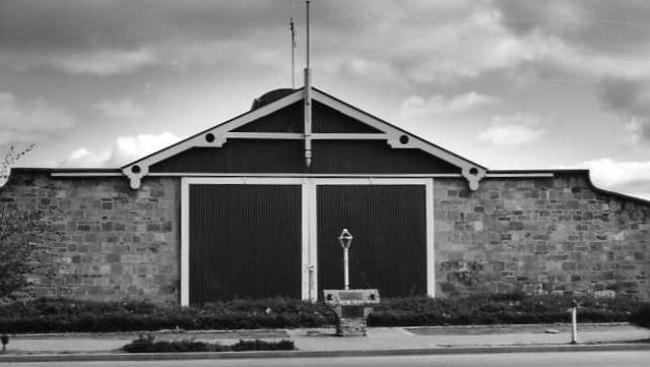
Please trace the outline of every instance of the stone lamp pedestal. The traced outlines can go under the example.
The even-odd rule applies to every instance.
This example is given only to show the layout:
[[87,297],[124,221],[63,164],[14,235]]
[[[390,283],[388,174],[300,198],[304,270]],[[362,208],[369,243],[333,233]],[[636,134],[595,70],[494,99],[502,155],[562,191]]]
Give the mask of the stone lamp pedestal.
[[367,332],[367,317],[373,310],[372,305],[380,302],[378,289],[357,289],[355,290],[324,290],[324,297],[325,301],[335,312],[337,316],[336,333],[337,336],[366,336]]

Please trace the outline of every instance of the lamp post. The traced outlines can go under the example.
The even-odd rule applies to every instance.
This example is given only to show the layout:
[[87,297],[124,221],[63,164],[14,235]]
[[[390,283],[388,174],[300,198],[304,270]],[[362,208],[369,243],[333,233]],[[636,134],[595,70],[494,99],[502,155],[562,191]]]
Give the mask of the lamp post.
[[350,232],[345,228],[344,228],[338,238],[339,242],[343,249],[343,254],[344,276],[344,289],[349,291],[349,270],[348,251],[353,238]]

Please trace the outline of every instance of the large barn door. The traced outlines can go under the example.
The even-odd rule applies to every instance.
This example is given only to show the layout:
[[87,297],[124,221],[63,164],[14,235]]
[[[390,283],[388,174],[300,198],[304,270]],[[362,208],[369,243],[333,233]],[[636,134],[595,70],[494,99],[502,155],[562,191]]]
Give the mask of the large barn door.
[[317,225],[319,296],[322,296],[322,289],[341,289],[343,285],[342,251],[337,239],[342,229],[347,228],[354,236],[350,250],[350,288],[378,288],[382,297],[417,295],[427,295],[427,263],[426,194],[425,185],[317,185]]
[[257,298],[279,296],[301,298],[301,185],[191,184],[189,190],[189,302],[194,304],[239,298]]

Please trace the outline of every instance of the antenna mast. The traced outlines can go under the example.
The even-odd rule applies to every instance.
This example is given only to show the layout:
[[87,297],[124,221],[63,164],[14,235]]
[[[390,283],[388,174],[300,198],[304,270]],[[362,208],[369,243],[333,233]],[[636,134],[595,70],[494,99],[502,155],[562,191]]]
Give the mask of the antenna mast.
[[306,1],[306,66],[304,70],[304,128],[305,150],[304,154],[305,156],[305,164],[308,169],[311,165],[312,157],[312,147],[311,143],[312,127],[311,79],[310,60],[310,17],[310,1]]
[[306,69],[309,70],[310,68],[310,1],[308,0],[306,2]]
[[290,20],[291,43],[291,71],[292,89],[295,89],[295,59],[296,39],[295,41],[296,32],[294,24],[293,17],[291,17]]

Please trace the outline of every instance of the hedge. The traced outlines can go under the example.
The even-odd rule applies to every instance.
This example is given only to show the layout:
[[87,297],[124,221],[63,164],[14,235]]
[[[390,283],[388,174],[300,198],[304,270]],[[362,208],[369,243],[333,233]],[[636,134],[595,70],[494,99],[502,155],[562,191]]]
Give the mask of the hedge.
[[630,318],[630,323],[641,327],[650,328],[650,303],[646,303],[640,307],[634,312],[632,314]]
[[399,298],[383,300],[369,317],[368,324],[372,326],[412,326],[435,325],[522,324],[570,322],[568,310],[575,298],[578,302],[579,306],[578,318],[580,322],[628,322],[631,315],[642,303],[630,298],[597,298],[589,296],[574,297],[554,295],[537,295],[533,296],[516,293],[512,294],[485,294],[443,299],[437,298],[415,297]]
[[281,298],[253,300],[239,300],[210,304],[199,307],[183,307],[159,305],[141,301],[109,302],[84,301],[61,298],[41,298],[32,301],[18,302],[0,306],[0,332],[17,333],[142,331],[179,328],[188,330],[209,329],[242,329],[275,328],[318,327],[334,324],[335,314],[324,304]]
[[[236,300],[186,308],[135,301],[119,302],[103,302],[72,300],[61,298],[42,298],[37,300],[0,305],[0,332],[11,333],[143,331],[180,328],[185,330],[216,329],[239,329],[317,327],[330,326],[335,323],[335,316],[332,310],[321,302],[313,303],[283,298],[252,300]],[[369,326],[416,326],[439,325],[551,323],[569,322],[568,310],[573,298],[553,295],[529,296],[518,294],[493,294],[448,298],[411,297],[383,299],[381,304],[376,305],[368,320]],[[579,322],[627,322],[642,303],[629,298],[601,299],[585,296],[577,298],[580,305],[578,316]]]
[[137,339],[126,345],[122,349],[129,353],[162,353],[195,352],[213,352],[236,351],[257,351],[280,350],[295,350],[294,342],[289,340],[272,341],[252,340],[239,340],[236,344],[230,345],[224,345],[217,343],[208,343],[200,341],[190,340],[160,341],[155,341],[154,336],[149,335],[145,336],[141,336]]

